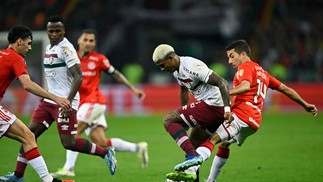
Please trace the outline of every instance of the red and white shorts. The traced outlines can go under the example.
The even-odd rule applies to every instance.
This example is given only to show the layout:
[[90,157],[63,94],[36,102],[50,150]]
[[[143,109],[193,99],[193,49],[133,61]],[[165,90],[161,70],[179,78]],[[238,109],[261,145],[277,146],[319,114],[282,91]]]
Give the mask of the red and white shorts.
[[0,105],[0,139],[3,136],[13,123],[16,119],[16,116],[7,110],[5,109]]
[[79,108],[77,112],[77,119],[79,122],[83,122],[88,124],[89,126],[85,131],[85,132],[88,136],[92,130],[98,126],[102,126],[105,130],[108,127],[105,116],[106,106],[105,104],[93,103],[83,103]]

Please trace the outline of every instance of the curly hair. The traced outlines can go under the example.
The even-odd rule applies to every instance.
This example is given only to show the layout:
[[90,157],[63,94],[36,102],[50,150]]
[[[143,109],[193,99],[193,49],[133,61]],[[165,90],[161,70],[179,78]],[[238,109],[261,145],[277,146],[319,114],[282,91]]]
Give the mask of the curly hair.
[[8,37],[7,38],[10,44],[15,43],[17,39],[21,38],[22,39],[30,38],[32,40],[33,38],[31,30],[29,27],[22,25],[17,25],[12,28],[11,29],[8,34]]

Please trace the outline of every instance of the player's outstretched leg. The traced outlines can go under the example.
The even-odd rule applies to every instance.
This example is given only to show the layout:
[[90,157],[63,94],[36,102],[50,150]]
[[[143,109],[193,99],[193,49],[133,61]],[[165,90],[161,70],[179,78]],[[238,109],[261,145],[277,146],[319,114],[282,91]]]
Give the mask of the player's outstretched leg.
[[202,156],[198,155],[199,156],[189,156],[185,158],[187,159],[183,162],[175,166],[174,170],[177,171],[183,171],[189,168],[189,167],[199,165],[203,163],[203,159]]
[[107,154],[106,154],[104,158],[105,162],[109,168],[111,175],[114,175],[117,167],[117,162],[115,152],[113,147],[109,147],[105,148],[110,152]]
[[10,173],[4,176],[0,176],[0,182],[22,182],[24,181],[23,178],[18,178],[13,174],[15,173]]
[[145,168],[148,166],[149,159],[148,154],[148,144],[145,142],[139,142],[138,145],[138,154],[142,161],[142,167]]

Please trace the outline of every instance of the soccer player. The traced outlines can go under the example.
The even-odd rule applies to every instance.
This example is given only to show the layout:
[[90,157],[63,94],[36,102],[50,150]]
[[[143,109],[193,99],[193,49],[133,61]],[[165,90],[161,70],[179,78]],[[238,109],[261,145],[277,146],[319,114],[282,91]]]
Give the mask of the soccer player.
[[[77,137],[81,135],[84,130],[89,137],[91,141],[100,146],[105,147],[111,146],[115,148],[116,151],[128,151],[139,154],[142,160],[142,166],[145,167],[148,165],[148,153],[147,149],[148,145],[146,142],[141,142],[137,144],[117,138],[106,139],[105,135],[105,131],[108,127],[105,117],[106,105],[106,101],[105,97],[99,90],[101,71],[112,76],[119,82],[128,87],[138,98],[143,99],[145,95],[142,91],[133,86],[124,76],[124,75],[114,68],[106,57],[102,54],[97,53],[94,49],[96,44],[96,34],[94,30],[90,29],[84,29],[78,39],[79,48],[78,53],[81,62],[81,66],[83,81],[79,89],[80,97],[80,106],[77,114],[78,124]],[[67,150],[66,155],[66,161],[63,168],[54,173],[50,173],[54,176],[75,176],[74,169],[75,164],[78,154],[78,152]]]
[[[180,87],[180,100],[182,107],[166,115],[163,120],[164,127],[178,145],[186,154],[186,159],[181,166],[177,165],[174,169],[176,171],[182,171],[187,165],[189,166],[192,159],[202,162],[205,155],[210,155],[204,153],[212,151],[213,145],[208,142],[202,143],[198,153],[190,140],[185,130],[192,127],[192,133],[203,129],[208,135],[215,131],[223,121],[230,118],[230,103],[229,90],[227,81],[211,70],[206,64],[199,60],[192,57],[182,56],[178,56],[170,45],[162,44],[155,48],[152,58],[155,64],[158,67],[163,71],[170,73],[176,78]],[[190,93],[194,96],[197,101],[193,103],[189,103]],[[170,176],[170,179],[176,180],[176,177]]]
[[[31,30],[27,27],[22,25],[17,25],[10,30],[7,37],[9,44],[9,48],[0,51],[0,81],[1,85],[0,90],[0,102],[3,98],[5,92],[14,79],[17,78],[23,86],[25,90],[38,96],[52,100],[60,107],[68,109],[70,107],[70,102],[65,98],[59,97],[46,91],[30,79],[25,62],[24,58],[28,52],[32,49],[31,46],[33,38]],[[45,162],[38,149],[34,135],[24,123],[13,114],[0,105],[0,138],[3,136],[19,141],[25,154],[24,162],[28,162],[35,170],[43,182],[61,181],[50,176]],[[1,177],[0,181],[6,180],[6,178]]]
[[[230,151],[229,147],[232,143],[236,143],[240,146],[244,143],[245,139],[256,132],[260,127],[262,120],[261,112],[263,108],[264,101],[268,88],[276,90],[282,93],[299,104],[308,112],[312,113],[313,116],[316,116],[318,111],[315,105],[308,103],[304,100],[301,97],[296,91],[282,83],[272,76],[259,65],[250,59],[250,48],[245,40],[236,40],[228,45],[225,49],[228,57],[228,61],[230,65],[237,70],[233,82],[233,87],[230,91],[230,95],[233,96],[231,108],[232,110],[233,119],[230,123],[222,124],[210,140],[214,145],[220,142],[217,153],[213,161],[208,180],[208,182],[214,182],[228,159]],[[195,170],[200,166],[193,166]],[[195,162],[198,165],[199,161]]]
[[[73,46],[64,36],[65,32],[64,25],[62,18],[58,16],[52,16],[48,18],[47,27],[47,31],[50,42],[46,49],[44,60],[44,65],[47,84],[49,92],[67,98],[72,104],[73,109],[67,110],[55,104],[51,100],[45,99],[40,103],[34,112],[29,127],[36,137],[38,137],[49,128],[52,123],[56,120],[59,135],[61,142],[65,149],[71,150],[102,157],[109,168],[111,175],[115,173],[117,163],[115,158],[115,154],[113,149],[109,147],[105,148],[96,145],[81,137],[76,137],[77,127],[76,111],[79,105],[79,97],[78,90],[82,80],[82,75],[80,67],[80,61]],[[27,164],[26,154],[25,154],[24,150],[20,150],[14,174],[6,176],[9,180],[7,181],[18,181],[13,179],[17,178],[22,180]]]

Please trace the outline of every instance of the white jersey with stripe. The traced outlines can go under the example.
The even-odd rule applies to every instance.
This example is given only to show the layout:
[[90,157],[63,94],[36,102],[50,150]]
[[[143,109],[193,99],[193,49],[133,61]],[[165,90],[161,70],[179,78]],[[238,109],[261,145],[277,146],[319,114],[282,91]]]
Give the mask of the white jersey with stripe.
[[216,86],[211,85],[207,83],[210,76],[213,72],[206,64],[199,60],[191,57],[187,57],[181,56],[180,59],[180,63],[179,70],[173,73],[174,77],[178,80],[179,85],[187,87],[194,97],[198,100],[202,100],[209,105],[218,106],[224,106],[221,94],[219,88]]
[[[61,42],[54,46],[48,45],[46,49],[44,60],[44,67],[45,75],[47,83],[47,87],[49,92],[62,97],[67,98],[70,92],[73,80],[73,76],[68,69],[76,64],[80,64],[80,61],[77,55],[77,53],[73,45],[65,38]],[[78,109],[79,105],[79,93],[77,93],[73,100],[72,105],[73,109]],[[45,99],[46,102],[53,103],[55,104],[55,102],[48,99]]]

